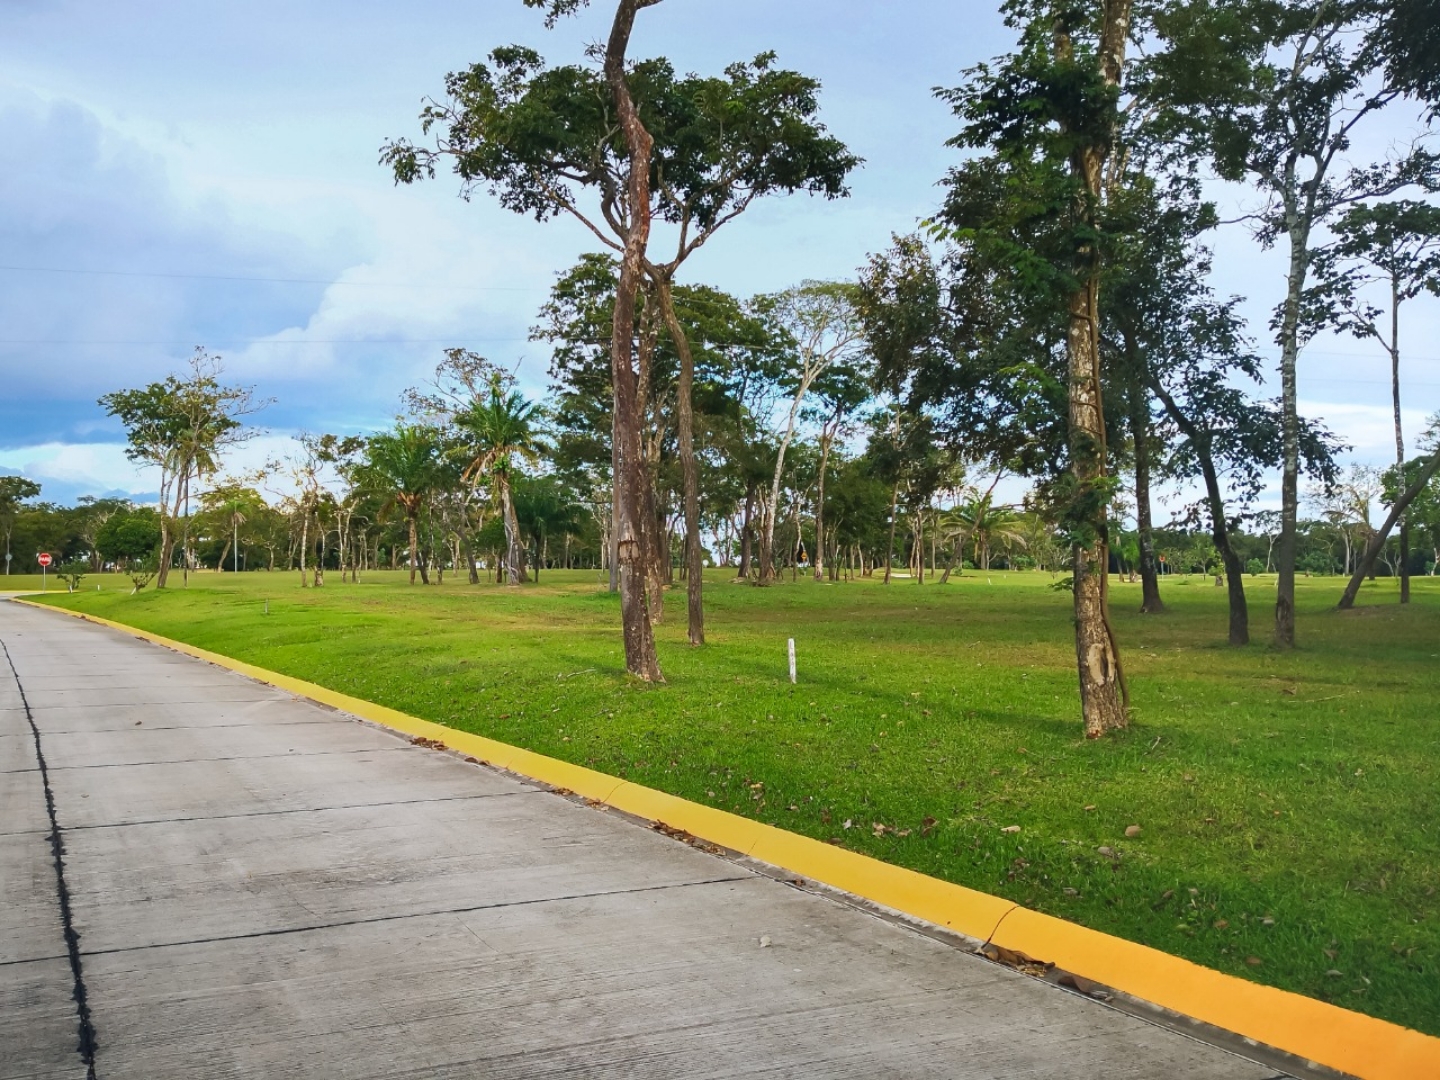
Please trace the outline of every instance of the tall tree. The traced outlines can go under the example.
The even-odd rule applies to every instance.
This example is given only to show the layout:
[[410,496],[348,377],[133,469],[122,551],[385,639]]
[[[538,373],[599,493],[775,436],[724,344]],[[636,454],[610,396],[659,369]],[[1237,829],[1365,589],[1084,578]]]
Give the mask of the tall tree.
[[[419,562],[420,543],[418,532],[419,517],[428,497],[434,489],[441,470],[440,456],[441,444],[439,434],[435,429],[421,425],[397,423],[393,430],[376,434],[369,439],[366,450],[365,476],[371,486],[384,494],[387,503],[400,507],[404,514],[408,536],[409,564],[409,583],[414,586]],[[429,574],[422,570],[427,584]]]
[[[1120,126],[1119,100],[1131,27],[1131,0],[1015,0],[1006,7],[1007,20],[1022,33],[1016,53],[970,70],[967,84],[944,94],[965,124],[953,144],[992,152],[991,176],[977,176],[975,170],[953,178],[986,188],[973,224],[960,230],[959,239],[1005,247],[1024,260],[1016,269],[1063,303],[1068,473],[1063,486],[1064,520],[1072,545],[1076,657],[1085,734],[1093,739],[1128,723],[1128,695],[1107,607],[1108,505],[1115,484],[1109,475],[1099,332],[1104,237],[1103,200],[1107,170]],[[1008,197],[995,201],[996,184]]]
[[807,396],[815,382],[836,366],[855,363],[864,351],[863,325],[857,305],[857,289],[852,283],[809,281],[767,299],[767,311],[793,342],[781,379],[791,398],[778,445],[769,498],[764,504],[761,535],[759,584],[768,585],[775,580],[774,540],[781,481],[785,466],[785,458]]
[[127,458],[159,469],[160,558],[155,587],[166,588],[176,538],[174,526],[190,496],[191,483],[215,474],[224,451],[251,438],[256,432],[246,426],[243,419],[268,404],[255,398],[252,388],[228,386],[220,382],[221,359],[197,347],[186,376],[173,375],[139,389],[117,391],[100,397],[99,404],[127,428]]
[[[653,62],[629,68],[627,53],[637,14],[660,0],[618,0],[598,80],[592,70],[575,66],[546,70],[538,53],[522,47],[497,48],[489,56],[494,69],[481,63],[446,77],[447,100],[430,102],[422,112],[423,131],[436,133],[433,148],[398,140],[385,145],[381,155],[399,183],[434,175],[439,160],[452,157],[466,198],[477,184],[488,184],[505,207],[543,220],[561,213],[572,215],[620,255],[611,332],[613,473],[615,478],[615,530],[627,670],[646,681],[662,681],[646,599],[647,551],[654,537],[646,528],[647,487],[641,439],[645,405],[635,346],[637,307],[653,214],[651,192],[654,139],[643,122],[630,84],[669,78],[669,64]],[[526,0],[527,6],[544,9],[548,25],[586,5],[586,0]],[[588,188],[598,194],[598,212],[582,208],[579,195]]]
[[836,440],[850,433],[853,427],[852,420],[861,406],[871,399],[874,374],[866,356],[855,355],[832,365],[811,385],[816,402],[810,411],[810,418],[818,425],[819,457],[814,506],[815,531],[814,581],[823,581],[827,549],[829,542],[824,514],[826,482],[831,456]]
[[1403,490],[1396,492],[1385,520],[1378,529],[1372,530],[1363,553],[1342,595],[1338,608],[1345,610],[1352,607],[1364,578],[1372,572],[1375,562],[1397,522],[1415,501],[1425,495],[1435,477],[1440,474],[1440,413],[1432,416],[1420,441],[1422,446],[1430,452],[1427,457],[1400,467],[1397,471],[1406,484]]
[[1306,318],[1304,296],[1314,262],[1317,233],[1334,214],[1353,204],[1393,193],[1433,175],[1437,159],[1419,146],[1382,164],[1353,164],[1349,158],[1365,123],[1405,93],[1405,87],[1388,77],[1382,54],[1389,5],[1375,0],[1186,0],[1162,8],[1155,20],[1161,43],[1147,65],[1147,88],[1162,137],[1171,137],[1184,152],[1208,159],[1222,179],[1249,184],[1262,195],[1263,204],[1248,216],[1257,239],[1268,248],[1284,237],[1288,250],[1285,294],[1272,320],[1280,355],[1283,456],[1275,643],[1284,649],[1295,645],[1294,585],[1296,568],[1301,429],[1297,406],[1297,361],[1304,341],[1315,328]]
[[468,478],[489,477],[502,519],[506,536],[505,583],[515,587],[526,580],[525,551],[513,499],[514,465],[517,457],[533,460],[538,456],[540,445],[536,422],[541,414],[539,406],[526,400],[523,394],[513,387],[513,381],[497,371],[491,374],[488,393],[455,416],[456,425],[465,436]]
[[[1338,322],[1358,338],[1375,340],[1383,346],[1390,362],[1396,469],[1404,470],[1406,456],[1402,417],[1400,373],[1400,312],[1402,305],[1425,292],[1440,297],[1440,207],[1421,202],[1399,200],[1351,206],[1333,226],[1337,241],[1317,254],[1316,286],[1308,292],[1307,300],[1326,309],[1320,317]],[[1408,518],[1400,517],[1400,604],[1410,602]],[[1367,301],[1366,286],[1377,286],[1387,294],[1383,309]]]

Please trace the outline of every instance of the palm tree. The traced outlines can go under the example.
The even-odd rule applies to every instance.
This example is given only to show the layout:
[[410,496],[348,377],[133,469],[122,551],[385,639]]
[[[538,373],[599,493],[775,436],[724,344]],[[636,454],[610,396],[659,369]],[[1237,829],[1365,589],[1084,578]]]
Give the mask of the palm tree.
[[484,473],[490,477],[495,497],[500,506],[506,539],[505,580],[507,585],[517,586],[526,579],[524,548],[512,498],[513,461],[517,456],[534,462],[541,448],[535,424],[541,413],[540,405],[528,402],[519,391],[508,388],[503,376],[497,372],[491,378],[488,395],[480,397],[455,417],[456,425],[469,437],[467,478],[474,480]]
[[[428,426],[398,423],[393,431],[375,435],[369,440],[364,474],[372,486],[383,491],[387,497],[386,507],[400,506],[405,514],[408,528],[410,584],[415,584],[418,547],[418,517],[428,495],[435,489],[440,473],[440,442],[436,431]],[[421,573],[427,584],[429,575]]]
[[1011,507],[994,505],[990,492],[971,499],[950,512],[944,526],[947,534],[961,538],[960,542],[972,541],[977,569],[989,571],[993,549],[1027,545],[1023,520]]

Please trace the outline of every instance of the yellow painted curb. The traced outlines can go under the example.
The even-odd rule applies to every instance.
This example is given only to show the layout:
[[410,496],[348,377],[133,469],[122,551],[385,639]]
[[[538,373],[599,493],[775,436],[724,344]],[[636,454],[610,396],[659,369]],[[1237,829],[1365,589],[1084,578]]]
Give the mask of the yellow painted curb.
[[487,763],[665,825],[900,912],[1027,955],[1132,996],[1364,1080],[1418,1080],[1440,1076],[1440,1039],[1304,996],[1250,982],[1141,945],[1021,907],[1008,901],[554,758],[438,724],[98,616],[17,598],[12,601],[103,625],[336,708],[410,736],[432,739]]

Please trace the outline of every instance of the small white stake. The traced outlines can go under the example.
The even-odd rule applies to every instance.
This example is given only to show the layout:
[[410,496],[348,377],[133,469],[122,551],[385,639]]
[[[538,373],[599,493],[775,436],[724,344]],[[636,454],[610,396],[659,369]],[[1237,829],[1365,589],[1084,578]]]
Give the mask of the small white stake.
[[789,677],[792,684],[795,684],[797,680],[795,642],[792,637],[788,642]]
[[264,614],[268,616],[269,612],[269,604],[268,597],[265,601],[265,605]]

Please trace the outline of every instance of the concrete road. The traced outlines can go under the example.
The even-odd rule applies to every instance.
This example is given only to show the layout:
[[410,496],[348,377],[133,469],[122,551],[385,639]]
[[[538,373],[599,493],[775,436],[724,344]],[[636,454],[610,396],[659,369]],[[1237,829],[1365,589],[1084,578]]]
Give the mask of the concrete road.
[[992,964],[913,930],[673,841],[614,814],[588,808],[192,659],[67,617],[0,602],[0,821],[0,1080],[118,1080],[623,1077],[1088,1078],[1263,1080],[1277,1071]]

